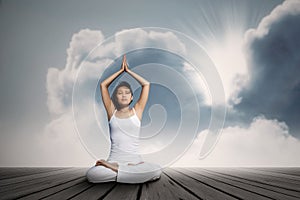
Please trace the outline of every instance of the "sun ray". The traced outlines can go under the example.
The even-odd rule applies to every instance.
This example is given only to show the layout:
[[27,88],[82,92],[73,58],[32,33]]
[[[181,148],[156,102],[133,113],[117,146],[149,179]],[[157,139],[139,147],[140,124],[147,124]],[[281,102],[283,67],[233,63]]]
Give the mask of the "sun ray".
[[[243,45],[244,35],[247,30],[251,28],[255,28],[263,17],[269,14],[272,9],[282,1],[278,0],[271,1],[269,0],[260,0],[259,2],[243,0],[231,0],[225,1],[221,0],[207,1],[197,1],[194,6],[198,8],[198,12],[189,13],[188,18],[184,18],[180,26],[184,27],[191,36],[202,45],[215,64],[218,71],[223,82],[227,103],[234,98],[237,104],[238,100],[236,96],[239,89],[244,85],[239,81],[237,85],[236,82],[237,77],[247,77],[247,68]],[[190,21],[192,15],[193,21]]]

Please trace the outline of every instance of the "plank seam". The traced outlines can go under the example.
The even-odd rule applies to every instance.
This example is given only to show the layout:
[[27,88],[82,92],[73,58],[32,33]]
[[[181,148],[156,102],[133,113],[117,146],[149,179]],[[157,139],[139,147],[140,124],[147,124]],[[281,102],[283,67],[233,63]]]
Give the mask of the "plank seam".
[[[288,175],[298,177],[296,178],[300,177],[300,175],[298,174],[293,173],[289,172],[288,174],[288,172],[272,170],[267,169],[255,168],[251,168],[259,171],[265,171],[279,174],[284,175]],[[272,169],[277,169],[275,168],[274,168]],[[299,168],[298,169],[299,171]]]
[[139,187],[136,200],[140,200],[141,195],[143,186],[143,183],[139,184]]
[[110,189],[105,192],[102,196],[98,198],[98,200],[102,200],[114,189],[117,185],[117,183],[115,183]]
[[[284,177],[284,178],[292,181],[296,181],[299,182],[299,177],[292,175],[288,174],[284,174],[270,171],[264,170],[260,170],[255,168],[251,168],[249,169],[254,171],[252,173],[258,174],[259,175],[261,173],[266,172],[271,173],[273,174],[268,174],[268,176],[278,178],[280,177],[275,175],[276,174],[283,176],[293,176],[291,177]],[[245,169],[247,169],[246,167]],[[283,178],[282,176],[281,178]]]
[[[50,174],[42,177],[38,177],[32,178],[29,180],[21,180],[10,183],[2,184],[0,182],[0,186],[3,187],[8,187],[12,185],[20,184],[26,182],[35,180],[39,180],[53,176],[60,175],[66,173],[66,172],[61,172],[63,173],[55,174],[56,175]],[[70,173],[78,171],[80,169],[71,169],[73,168],[69,169],[72,170],[67,172],[67,173]],[[53,172],[52,170],[51,172]]]
[[[53,188],[67,183],[78,180],[79,179],[81,179],[86,176],[82,176],[68,181],[66,182],[61,183],[47,188],[33,192],[17,197],[17,199],[26,197],[27,196],[37,193]],[[40,199],[48,197],[54,194],[62,191],[69,188],[74,186],[75,185],[82,183],[83,182],[78,182],[80,183],[77,183],[73,185],[66,188],[64,188],[55,192],[45,196]]]
[[39,199],[44,199],[48,197],[56,194],[63,191],[75,186],[81,184],[85,182],[83,181],[78,183],[77,183],[71,186],[64,188],[61,190],[57,191],[54,193],[48,195],[41,198]]
[[[242,190],[247,191],[251,193],[257,194],[257,195],[265,197],[270,199],[277,200],[273,198],[262,194],[256,193],[258,192],[248,190],[237,186],[235,185],[233,185],[229,183],[227,183],[223,181],[214,179],[214,178],[209,177],[202,174],[200,175],[202,176],[215,181],[218,182],[220,182],[224,184],[229,185],[233,187],[238,188]],[[225,192],[227,191],[222,191],[226,193],[226,194],[230,194],[230,195],[232,194]],[[189,176],[189,177],[193,178],[194,177]],[[237,197],[237,198],[241,199],[242,198]],[[191,171],[190,169],[189,171]],[[195,180],[197,180],[196,178]],[[213,187],[212,185],[211,187]]]
[[267,172],[265,171],[275,173],[282,175],[287,175],[296,177],[295,178],[295,179],[291,177],[290,176],[290,180],[296,180],[296,178],[298,182],[298,177],[299,179],[300,175],[287,173],[286,171],[286,173],[284,172],[268,171],[266,170],[260,170],[258,171]]
[[295,196],[290,194],[284,193],[268,188],[263,187],[261,186],[255,185],[252,183],[247,183],[237,180],[235,180],[231,178],[230,177],[231,176],[240,179],[245,180],[251,182],[257,183],[265,185],[268,185],[273,187],[287,190],[295,192],[299,192],[298,190],[290,189],[291,188],[286,188],[281,186],[277,186],[272,184],[267,184],[262,182],[249,179],[232,175],[225,174],[220,172],[218,172],[212,171],[216,173],[218,174],[216,174],[212,173],[211,170],[208,170],[204,169],[204,170],[213,175],[215,175],[221,177],[223,176],[217,175],[220,174],[226,176],[230,176],[228,177],[226,177],[227,179],[238,182],[245,184],[248,184],[252,186],[260,188],[281,194],[293,197],[297,197],[298,198],[300,196]]
[[203,184],[216,190],[224,193],[234,198],[241,200],[243,200],[243,199],[239,197],[229,193],[223,190],[218,188],[206,183],[199,180],[184,173],[180,171],[173,169],[176,171],[179,173],[180,173],[193,179]]
[[192,191],[186,187],[182,184],[177,181],[164,172],[162,172],[174,182],[180,186],[191,194],[197,198],[201,200],[204,200]]
[[75,194],[67,199],[67,200],[71,199],[76,196],[89,189],[95,186],[93,185],[90,186],[83,190]]
[[[31,176],[37,174],[41,174],[46,173],[53,172],[61,170],[71,169],[73,167],[71,167],[67,168],[55,169],[43,172],[36,172],[22,175],[12,176],[13,177],[0,178],[0,181],[7,180],[7,179],[11,179],[21,177]],[[1,167],[0,169],[1,171]]]

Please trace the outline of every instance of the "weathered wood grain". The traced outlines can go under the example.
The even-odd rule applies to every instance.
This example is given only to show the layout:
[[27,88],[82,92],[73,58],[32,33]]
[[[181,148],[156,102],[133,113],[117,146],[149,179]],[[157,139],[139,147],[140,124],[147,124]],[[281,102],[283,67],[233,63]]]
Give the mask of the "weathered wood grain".
[[227,179],[233,180],[253,186],[255,186],[287,195],[299,198],[300,196],[300,186],[299,184],[291,183],[287,180],[283,178],[275,177],[271,177],[264,174],[258,174],[254,173],[249,170],[235,169],[214,169],[212,170],[206,169],[208,173],[214,174],[217,176],[223,177]]
[[190,193],[190,192],[183,188],[181,186],[171,179],[164,173],[163,172],[160,179],[152,182],[146,183],[145,183],[143,188],[142,189],[140,200],[141,199],[153,200],[158,199],[175,199],[173,200],[180,199],[200,199],[200,198]]
[[45,189],[50,188],[55,186],[84,176],[84,171],[86,170],[75,168],[72,171],[56,174],[52,176],[48,176],[37,179],[29,180],[23,182],[19,182],[15,184],[11,184],[4,186],[0,188],[0,197],[4,199],[10,199],[19,198],[29,194],[37,192]]
[[[260,185],[254,184],[251,182],[243,180],[243,178],[237,179],[235,179],[231,177],[225,177],[213,172],[206,170],[201,170],[197,169],[199,170],[192,170],[196,173],[206,177],[217,181],[231,186],[232,187],[241,189],[245,191],[251,192],[251,194],[256,194],[262,197],[265,197],[273,199],[280,199],[293,200],[297,197],[297,193],[293,195],[286,192],[285,193],[279,188],[274,187],[272,188],[269,187],[268,183],[263,184],[265,185]],[[252,197],[250,198],[247,195],[242,197],[244,199],[253,199]],[[259,178],[259,176],[256,177]]]
[[63,168],[43,167],[26,167],[22,168],[18,167],[5,167],[1,168],[0,169],[0,180],[6,179],[23,176],[35,174],[39,174],[40,173],[53,171],[58,170],[62,170],[67,168]]
[[127,199],[145,199],[149,200],[154,199],[209,199],[213,200],[254,199],[258,200],[263,199],[284,199],[289,200],[300,199],[300,168],[165,168],[161,178],[157,180],[140,184],[128,184],[112,182],[93,184],[87,181],[85,174],[88,168],[0,168],[0,199],[21,199],[25,200],[44,199],[73,199],[77,200],[84,199]]
[[178,182],[181,186],[185,188],[189,191],[194,194],[198,197],[202,199],[212,200],[217,199],[224,199],[228,200],[235,199],[234,195],[227,194],[215,188],[208,185],[202,183],[195,179],[185,175],[186,174],[180,173],[183,170],[180,168],[175,169],[167,168],[169,169],[165,169],[165,173],[170,177],[176,177],[176,181],[175,179],[174,181]]
[[116,182],[107,182],[109,183],[94,184],[94,186],[86,190],[75,196],[72,200],[87,200],[85,199],[92,200],[97,200],[101,198],[104,198],[110,191],[114,189],[117,184]]

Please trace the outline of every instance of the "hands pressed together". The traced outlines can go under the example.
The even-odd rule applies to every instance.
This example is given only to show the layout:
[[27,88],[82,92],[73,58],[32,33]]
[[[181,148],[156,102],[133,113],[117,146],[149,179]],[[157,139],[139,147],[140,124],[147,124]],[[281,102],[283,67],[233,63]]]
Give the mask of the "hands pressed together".
[[128,72],[129,71],[128,64],[126,59],[126,55],[124,55],[123,58],[121,68],[122,71]]

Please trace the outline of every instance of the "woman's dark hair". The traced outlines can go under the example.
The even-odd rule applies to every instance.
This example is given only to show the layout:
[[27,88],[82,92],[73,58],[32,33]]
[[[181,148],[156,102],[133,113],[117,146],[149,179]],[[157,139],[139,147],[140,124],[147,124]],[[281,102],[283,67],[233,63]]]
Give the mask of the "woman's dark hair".
[[[121,108],[117,100],[117,96],[116,98],[118,89],[119,88],[123,86],[126,87],[130,90],[132,96],[133,94],[131,87],[129,83],[125,81],[123,81],[119,83],[114,90],[112,95],[111,98],[113,103],[117,110],[119,110]],[[132,101],[129,103],[130,104]]]

